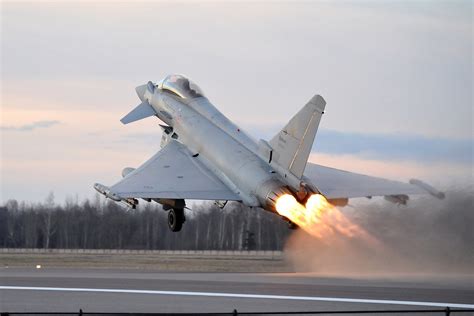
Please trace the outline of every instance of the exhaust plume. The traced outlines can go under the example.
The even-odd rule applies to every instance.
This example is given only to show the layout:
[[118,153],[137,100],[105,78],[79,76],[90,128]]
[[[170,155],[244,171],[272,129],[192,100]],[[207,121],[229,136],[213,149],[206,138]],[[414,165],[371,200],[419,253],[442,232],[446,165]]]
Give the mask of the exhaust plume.
[[444,200],[434,199],[428,196],[415,197],[405,206],[398,206],[381,199],[367,203],[362,200],[356,206],[339,209],[332,207],[326,213],[332,216],[319,216],[320,222],[311,225],[331,228],[330,233],[319,235],[311,233],[321,228],[311,227],[296,231],[290,236],[285,246],[285,255],[296,271],[326,274],[367,274],[410,273],[474,274],[474,195],[471,189],[466,191],[448,191]]
[[376,240],[369,235],[358,225],[349,220],[341,211],[327,201],[325,197],[319,194],[315,194],[311,195],[304,206],[297,202],[293,196],[288,194],[284,194],[276,201],[276,210],[282,216],[290,220],[307,233],[316,238],[324,242],[336,235],[340,235],[351,238],[357,237],[362,238],[366,241],[372,243],[376,243]]

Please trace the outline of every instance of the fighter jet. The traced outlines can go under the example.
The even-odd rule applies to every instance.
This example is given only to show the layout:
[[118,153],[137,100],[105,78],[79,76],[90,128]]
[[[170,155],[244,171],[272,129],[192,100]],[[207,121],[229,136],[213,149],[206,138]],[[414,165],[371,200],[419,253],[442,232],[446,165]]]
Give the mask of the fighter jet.
[[[113,200],[135,208],[140,198],[148,202],[154,201],[163,205],[163,209],[168,211],[168,225],[172,232],[180,231],[185,220],[186,200],[213,200],[222,207],[229,201],[238,201],[249,207],[258,207],[277,214],[277,202],[283,196],[303,205],[312,194],[321,194],[330,203],[337,206],[346,206],[350,198],[381,196],[394,203],[406,204],[410,194],[428,193],[443,199],[443,193],[420,181],[413,179],[410,184],[357,174],[307,162],[327,102],[320,95],[316,95],[270,140],[256,140],[218,111],[198,86],[186,76],[173,74],[167,76],[156,84],[150,81],[137,87],[135,91],[142,102],[120,120],[125,124],[153,116],[159,119],[162,132],[161,149],[140,167],[122,169],[122,180],[110,187],[97,183],[93,186],[98,192]],[[296,226],[290,220],[282,216],[292,229]]]

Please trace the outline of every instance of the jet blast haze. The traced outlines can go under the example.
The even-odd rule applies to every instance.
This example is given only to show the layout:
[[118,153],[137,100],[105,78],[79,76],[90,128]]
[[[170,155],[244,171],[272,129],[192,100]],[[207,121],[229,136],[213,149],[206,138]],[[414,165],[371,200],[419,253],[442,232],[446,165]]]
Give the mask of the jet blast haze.
[[[187,199],[214,200],[223,208],[228,201],[238,201],[250,207],[258,207],[279,215],[293,228],[300,226],[305,229],[318,223],[323,213],[336,217],[341,215],[333,206],[345,206],[350,198],[381,196],[394,203],[407,204],[408,195],[428,193],[442,198],[442,194],[420,180],[414,180],[409,184],[347,172],[307,162],[326,103],[320,95],[316,95],[269,141],[254,139],[217,110],[196,84],[183,75],[170,75],[156,84],[150,82],[135,88],[141,103],[120,121],[125,124],[148,117],[154,116],[161,120],[163,133],[161,144],[162,149],[137,169],[127,167],[122,172],[123,179],[111,187],[96,183],[94,187],[97,191],[113,200],[135,208],[139,199],[158,202],[168,211],[168,225],[172,231],[179,231],[185,221],[184,210]],[[338,223],[342,226],[348,224],[340,217]],[[345,228],[349,232],[353,229],[349,226]]]

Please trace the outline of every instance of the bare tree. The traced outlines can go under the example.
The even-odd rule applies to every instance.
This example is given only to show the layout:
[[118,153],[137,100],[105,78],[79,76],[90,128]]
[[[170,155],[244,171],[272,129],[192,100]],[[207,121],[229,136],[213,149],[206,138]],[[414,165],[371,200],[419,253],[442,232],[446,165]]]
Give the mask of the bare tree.
[[256,209],[250,209],[237,203],[230,203],[223,211],[210,203],[204,203],[193,206],[193,213],[188,215],[182,231],[178,233],[171,233],[167,226],[167,213],[157,204],[146,204],[135,211],[128,211],[113,202],[106,202],[96,199],[91,202],[87,200],[79,204],[77,200],[67,199],[64,206],[55,204],[54,194],[50,193],[44,203],[27,205],[23,202],[10,201],[6,203],[0,214],[0,247],[55,248],[92,248],[151,249],[175,249],[224,250],[231,249],[238,250],[243,248],[246,237],[250,235],[255,242],[251,249],[279,249],[288,234],[284,223],[275,215]]
[[45,201],[44,209],[42,213],[42,228],[44,239],[44,248],[49,249],[50,245],[51,236],[56,232],[56,228],[53,221],[53,213],[55,205],[54,200],[54,193],[50,192]]

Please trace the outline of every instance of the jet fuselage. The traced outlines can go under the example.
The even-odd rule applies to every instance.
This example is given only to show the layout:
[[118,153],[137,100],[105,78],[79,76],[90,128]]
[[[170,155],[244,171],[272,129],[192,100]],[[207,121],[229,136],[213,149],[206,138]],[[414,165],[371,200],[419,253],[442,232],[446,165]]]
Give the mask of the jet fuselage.
[[216,109],[196,84],[185,76],[172,74],[167,76],[157,84],[150,82],[135,89],[142,102],[120,120],[124,125],[155,115],[168,125],[161,125],[163,131],[161,149],[138,168],[125,168],[122,172],[122,180],[110,187],[95,182],[94,188],[106,197],[135,209],[140,200],[159,202],[168,213],[168,226],[173,231],[180,231],[185,220],[185,200],[214,200],[221,208],[226,204],[222,201],[236,201],[252,207],[260,207],[278,214],[288,221],[290,228],[307,225],[309,220],[317,220],[319,210],[330,204],[340,206],[348,205],[349,198],[383,196],[388,200],[400,204],[407,204],[409,194],[429,193],[441,199],[445,195],[420,180],[411,180],[409,184],[340,170],[308,162],[318,128],[327,103],[321,95],[315,94],[270,141],[254,139]]
[[275,211],[275,200],[284,193],[292,194],[290,188],[299,188],[299,180],[288,174],[281,175],[277,168],[273,168],[267,157],[263,157],[259,152],[259,144],[240,128],[228,119],[213,106],[207,98],[201,97],[188,100],[177,97],[165,90],[155,89],[153,93],[143,88],[142,101],[147,101],[154,109],[160,119],[174,129],[170,135],[187,146],[196,159],[217,175],[219,179],[229,187],[235,193],[242,197],[242,202],[248,206],[261,207],[271,211]]

